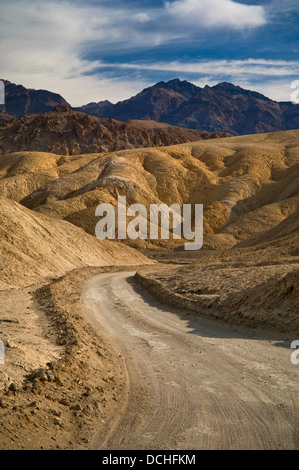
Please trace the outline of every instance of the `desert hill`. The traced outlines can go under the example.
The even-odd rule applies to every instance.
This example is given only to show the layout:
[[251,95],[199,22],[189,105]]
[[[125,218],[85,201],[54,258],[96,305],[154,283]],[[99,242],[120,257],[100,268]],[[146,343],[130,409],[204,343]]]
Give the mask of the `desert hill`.
[[194,313],[211,316],[232,324],[242,324],[254,328],[275,329],[289,333],[298,331],[299,325],[299,234],[297,221],[297,231],[266,242],[261,242],[248,248],[238,248],[226,251],[212,253],[201,258],[190,266],[168,267],[142,274],[138,273],[135,277],[138,282],[165,303],[184,310],[188,310]]
[[0,197],[0,289],[12,286],[21,286],[40,283],[45,278],[57,277],[75,268],[87,266],[101,266],[130,265],[148,263],[147,259],[140,253],[126,246],[121,246],[114,242],[100,240],[87,234],[82,230],[71,224],[41,215],[27,209],[13,201]]
[[[251,238],[247,239],[239,244],[238,245],[239,248],[244,247],[248,247],[257,245],[285,237],[291,238],[292,237],[299,234],[299,209],[297,209],[291,215],[284,219],[277,225],[270,229],[260,232],[256,235]],[[299,239],[298,242],[299,245]]]
[[34,151],[47,152],[65,155],[69,155],[86,153],[105,152],[130,148],[134,148],[171,145],[180,143],[220,137],[230,135],[225,133],[210,133],[200,130],[191,130],[151,121],[129,121],[125,123],[111,119],[102,119],[79,112],[73,111],[66,107],[59,107],[48,113],[27,115],[0,122],[0,152],[3,154],[22,151]]
[[[204,207],[204,247],[211,249],[230,248],[246,242],[251,243],[259,239],[263,240],[288,234],[292,223],[294,233],[299,229],[296,223],[299,205],[299,131],[284,132],[218,139],[158,148],[128,150],[102,154],[63,156],[52,154],[25,152],[2,156],[0,160],[0,193],[40,213],[71,222],[93,235],[98,219],[95,215],[95,209],[101,203],[110,203],[116,206],[118,195],[126,195],[128,204],[143,203],[148,209],[150,203],[187,204],[203,203]],[[161,240],[156,243],[160,246],[172,246],[170,242]],[[134,245],[145,247],[144,241],[137,240]]]

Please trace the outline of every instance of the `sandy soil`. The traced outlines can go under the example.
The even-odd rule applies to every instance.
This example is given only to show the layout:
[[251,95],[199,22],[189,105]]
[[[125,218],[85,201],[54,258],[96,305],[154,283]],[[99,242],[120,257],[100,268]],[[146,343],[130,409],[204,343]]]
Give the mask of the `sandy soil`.
[[[117,413],[125,392],[126,372],[121,359],[103,336],[100,328],[94,329],[84,320],[84,310],[81,299],[82,284],[84,280],[108,268],[83,268],[73,271],[58,279],[28,288],[1,290],[0,297],[1,310],[0,323],[0,338],[5,344],[5,364],[0,364],[0,449],[86,449],[95,430],[101,427],[106,428],[106,421],[112,414]],[[119,270],[122,268],[111,267],[108,271]]]
[[201,250],[189,253],[182,251],[148,252],[149,257],[160,262],[159,269],[153,270],[147,273],[136,273],[136,280],[162,302],[175,307],[193,312],[197,316],[202,315],[253,328],[273,329],[290,334],[296,339],[299,333],[299,235],[294,233],[253,247],[223,251],[209,251]]
[[290,363],[289,340],[280,334],[233,327],[209,320],[195,317],[162,305],[153,297],[135,284],[132,273],[101,274],[88,281],[85,298],[86,308],[92,308],[91,314],[105,335],[125,358],[128,377],[129,394],[118,417],[111,422],[105,438],[100,433],[91,443],[91,448],[121,449],[298,449],[298,369]]
[[146,273],[158,268],[152,267],[124,268],[90,268],[77,269],[58,279],[31,288],[6,290],[1,293],[2,309],[0,327],[0,339],[6,343],[6,364],[0,367],[0,449],[270,449],[298,449],[298,368],[290,362],[290,343],[292,338],[278,332],[247,329],[198,316],[163,305],[133,280],[136,270]]
[[[299,130],[270,134],[246,136],[153,149],[133,149],[100,155],[63,156],[30,152],[2,156],[0,164],[0,340],[5,344],[6,362],[0,365],[0,449],[168,449],[252,448],[265,449],[298,449],[298,367],[291,364],[290,342],[299,338],[299,187]],[[204,203],[204,248],[194,254],[183,251],[179,241],[157,240],[158,246],[136,239],[136,244],[150,259],[122,243],[97,239],[93,236],[96,222],[95,209],[101,202],[116,205],[119,194],[126,194],[128,204],[139,202],[147,207],[152,203]]]

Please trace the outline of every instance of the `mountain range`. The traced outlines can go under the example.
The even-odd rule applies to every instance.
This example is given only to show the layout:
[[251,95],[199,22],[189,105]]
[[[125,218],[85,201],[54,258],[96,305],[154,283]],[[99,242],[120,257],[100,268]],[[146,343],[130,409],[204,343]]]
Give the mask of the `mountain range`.
[[299,105],[294,105],[290,102],[276,102],[259,93],[241,88],[229,83],[221,83],[213,87],[207,86],[200,88],[188,82],[176,79],[168,82],[160,82],[129,99],[113,105],[106,101],[98,103],[91,103],[81,108],[84,112],[101,117],[112,117],[119,120],[134,119],[150,119],[192,129],[200,128],[209,131],[225,131],[236,135],[269,132],[299,128]]
[[55,107],[62,106],[71,107],[63,97],[58,94],[45,90],[40,90],[28,89],[21,85],[17,85],[6,80],[3,80],[5,87],[5,105],[0,105],[0,113],[9,116],[17,116],[27,114],[38,114],[50,111]]
[[[218,131],[230,133],[234,135],[251,134],[286,130],[299,128],[299,105],[295,105],[290,102],[276,102],[257,92],[243,89],[239,86],[224,82],[212,87],[208,86],[201,88],[187,81],[176,79],[166,82],[162,81],[142,91],[129,99],[114,104],[108,101],[93,102],[78,108],[72,109],[101,118],[111,118],[119,121],[136,120],[152,120],[176,126],[192,129],[204,129],[210,132]],[[6,105],[1,107],[2,115],[2,121],[7,115],[18,116],[24,114],[43,113],[60,106],[71,107],[62,96],[43,90],[35,90],[27,89],[20,85],[16,85],[6,81]]]
[[230,134],[222,132],[208,132],[197,129],[188,129],[148,120],[130,120],[126,122],[121,122],[117,120],[100,118],[69,109],[68,107],[60,106],[47,113],[25,115],[9,118],[0,123],[0,155],[14,152],[29,151],[49,152],[62,155],[79,155],[83,153],[104,153],[119,150],[152,147],[158,147],[183,143],[229,136]]

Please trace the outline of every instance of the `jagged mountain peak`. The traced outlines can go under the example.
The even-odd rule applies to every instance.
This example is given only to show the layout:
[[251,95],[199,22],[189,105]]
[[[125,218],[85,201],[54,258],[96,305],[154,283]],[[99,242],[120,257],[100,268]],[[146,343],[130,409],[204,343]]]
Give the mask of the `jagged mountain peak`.
[[[299,127],[299,106],[291,103],[279,103],[259,93],[228,82],[223,82],[213,86],[206,86],[201,88],[185,80],[175,78],[166,82],[161,81],[152,86],[145,89],[129,99],[113,104],[107,100],[97,103],[93,102],[76,109],[87,114],[103,118],[112,118],[120,121],[137,120],[152,120],[186,128],[197,129],[204,129],[211,132],[228,132],[234,134],[250,134],[295,129]],[[21,86],[8,83],[7,87],[7,106],[1,110],[0,121],[7,118],[9,114],[15,115],[46,112],[58,106],[71,107],[60,95],[42,90],[29,90]]]

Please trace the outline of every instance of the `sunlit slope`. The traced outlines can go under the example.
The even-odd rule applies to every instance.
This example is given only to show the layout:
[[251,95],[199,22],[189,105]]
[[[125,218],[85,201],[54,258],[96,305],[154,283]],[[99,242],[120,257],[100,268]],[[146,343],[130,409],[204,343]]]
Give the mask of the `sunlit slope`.
[[[26,152],[0,157],[0,193],[6,197],[11,198],[36,211],[60,219],[64,219],[82,228],[90,234],[94,234],[96,222],[95,209],[99,203],[107,202],[116,206],[118,195],[126,195],[128,204],[141,203],[147,207],[152,203],[204,204],[204,239],[206,248],[221,248],[234,246],[276,227],[299,209],[299,130],[211,140],[166,147],[120,151],[111,153],[76,156],[60,156],[42,153]],[[165,246],[166,242],[161,241],[160,245]]]
[[26,209],[16,202],[0,197],[0,287],[19,286],[41,282],[43,278],[59,276],[72,269],[87,266],[99,266],[134,265],[148,263],[147,259],[137,251],[127,246],[108,241],[103,241],[89,235],[82,230],[66,222],[53,219]]

